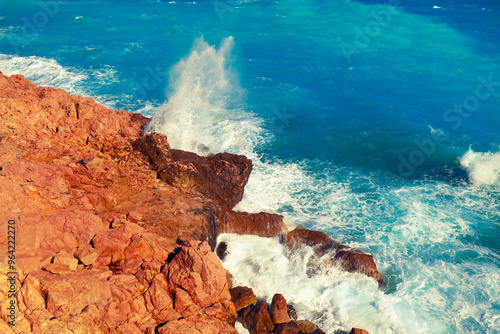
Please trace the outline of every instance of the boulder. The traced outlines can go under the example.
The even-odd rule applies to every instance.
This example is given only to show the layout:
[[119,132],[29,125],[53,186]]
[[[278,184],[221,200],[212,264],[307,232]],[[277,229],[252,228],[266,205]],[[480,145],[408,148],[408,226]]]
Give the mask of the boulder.
[[193,316],[185,319],[182,319],[169,322],[162,326],[157,330],[158,334],[206,334],[239,334],[234,327],[223,321],[216,319],[200,316]]
[[290,318],[287,311],[287,303],[285,298],[280,294],[275,294],[273,297],[270,312],[271,317],[274,324],[276,324],[290,322]]
[[275,334],[296,334],[300,333],[300,329],[297,323],[295,322],[289,322],[287,323],[282,323],[276,324],[276,325],[273,332]]
[[294,252],[301,247],[306,246],[312,247],[314,251],[314,255],[309,260],[307,266],[307,272],[309,276],[324,272],[324,270],[336,265],[340,266],[343,270],[354,273],[360,273],[373,278],[379,283],[379,286],[383,286],[384,282],[382,277],[378,271],[372,255],[366,253],[356,249],[340,244],[324,233],[300,228],[296,228],[285,235],[284,241],[290,252]]
[[370,333],[366,330],[357,328],[352,328],[352,331],[351,329],[350,334],[368,334]]
[[160,179],[175,187],[186,190],[194,190],[216,201],[224,208],[231,209],[242,199],[244,189],[252,169],[252,161],[243,156],[226,153],[221,153],[204,157],[194,153],[170,148],[166,136],[158,133],[151,133],[136,140],[134,147],[148,157],[157,172]]
[[296,322],[299,328],[302,333],[312,333],[317,330],[317,326],[313,323],[309,321],[303,320],[296,321]]
[[243,235],[247,234],[260,236],[263,237],[270,237],[279,235],[287,231],[287,227],[283,220],[283,216],[279,215],[262,212],[253,214],[242,212],[226,211],[219,228],[219,233],[235,233]]
[[250,334],[267,334],[272,332],[274,328],[274,323],[273,323],[268,311],[268,306],[266,302],[262,302],[248,307],[243,310],[241,314],[241,322],[244,327],[249,330]]
[[252,289],[244,286],[239,286],[229,290],[231,295],[231,300],[234,304],[236,311],[237,312],[249,306],[257,304],[257,299]]

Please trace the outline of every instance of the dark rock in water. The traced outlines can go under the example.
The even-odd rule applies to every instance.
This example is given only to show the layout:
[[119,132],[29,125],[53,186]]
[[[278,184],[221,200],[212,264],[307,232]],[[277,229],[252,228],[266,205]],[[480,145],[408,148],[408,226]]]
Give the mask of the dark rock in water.
[[281,323],[276,325],[273,332],[275,334],[297,334],[300,332],[300,328],[296,322],[289,322],[287,323]]
[[274,328],[274,323],[273,323],[268,311],[268,306],[266,302],[261,302],[254,306],[250,306],[244,309],[241,316],[241,322],[245,328],[249,330],[251,334],[267,334],[272,332]]
[[298,317],[297,316],[295,308],[294,309],[293,305],[287,304],[287,312],[291,320],[297,320]]
[[237,312],[249,306],[257,304],[257,299],[252,289],[244,286],[239,286],[229,290],[231,295],[231,300],[234,304]]
[[317,326],[313,323],[309,321],[303,320],[296,322],[302,333],[312,333],[317,330]]
[[236,233],[242,235],[248,234],[266,237],[277,236],[287,231],[287,227],[283,220],[283,216],[279,215],[262,212],[253,214],[242,212],[227,211],[222,220],[219,229],[219,233]]
[[216,201],[224,208],[231,209],[242,199],[245,186],[247,182],[252,169],[252,161],[244,156],[227,153],[221,153],[204,157],[194,153],[170,148],[166,136],[158,133],[151,133],[136,140],[133,147],[149,157],[151,163],[158,173],[160,179],[175,187],[186,190],[194,190]]
[[216,253],[220,260],[224,260],[224,259],[227,254],[227,243],[225,242],[220,242],[216,249]]
[[290,318],[287,312],[287,303],[285,298],[280,294],[275,294],[273,297],[270,311],[273,322],[275,324],[290,322]]
[[340,244],[324,233],[300,228],[296,228],[285,235],[284,241],[290,251],[293,252],[305,245],[313,248],[314,254],[309,260],[307,267],[307,274],[311,276],[318,274],[335,265],[339,265],[343,270],[354,273],[361,273],[373,278],[379,283],[379,287],[383,285],[383,279],[378,271],[372,255],[368,254],[356,249]]
[[366,330],[357,328],[352,328],[351,332],[349,333],[352,334],[368,334],[370,333]]

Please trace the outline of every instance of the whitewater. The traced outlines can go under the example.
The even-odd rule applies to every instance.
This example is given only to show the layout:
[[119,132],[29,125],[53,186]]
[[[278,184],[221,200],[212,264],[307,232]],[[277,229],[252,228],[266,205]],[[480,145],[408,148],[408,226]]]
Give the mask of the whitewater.
[[[256,294],[270,301],[274,293],[281,293],[295,307],[300,318],[313,321],[327,333],[341,333],[355,326],[376,333],[500,333],[500,94],[499,39],[494,32],[499,26],[500,9],[489,1],[441,3],[424,1],[417,3],[400,1],[397,6],[373,1],[288,1],[175,2],[157,1],[94,1],[91,10],[83,1],[59,2],[61,9],[33,34],[16,53],[11,46],[12,36],[22,37],[23,16],[29,20],[41,9],[38,1],[27,1],[24,8],[20,3],[1,4],[0,70],[5,74],[21,73],[36,84],[63,88],[73,94],[90,96],[109,107],[139,112],[153,118],[146,131],[163,132],[173,147],[206,155],[225,151],[248,156],[255,166],[237,210],[252,212],[267,211],[283,215],[290,230],[297,226],[323,231],[339,242],[371,253],[388,286],[382,289],[366,276],[331,270],[328,274],[312,277],[306,276],[307,251],[290,258],[278,239],[224,234],[218,240],[228,242],[228,255],[222,263],[233,275],[234,285],[252,286]],[[474,90],[491,76],[493,84],[480,89],[477,96]],[[346,57],[346,46],[357,48]],[[375,20],[386,12],[385,21]]]

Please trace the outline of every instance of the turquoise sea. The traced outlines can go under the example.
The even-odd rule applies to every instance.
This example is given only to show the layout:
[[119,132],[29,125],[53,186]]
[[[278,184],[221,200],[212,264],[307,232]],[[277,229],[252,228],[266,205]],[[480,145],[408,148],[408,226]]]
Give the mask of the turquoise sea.
[[235,283],[253,287],[256,293],[269,299],[279,291],[296,307],[299,317],[315,321],[326,333],[340,333],[355,326],[377,333],[500,333],[500,2],[493,0],[350,0],[251,0],[141,1],[137,0],[49,1],[0,1],[0,71],[7,75],[18,73],[37,84],[62,88],[74,94],[89,96],[109,107],[155,116],[150,129],[166,133],[173,147],[205,154],[227,151],[249,156],[255,167],[238,210],[280,212],[290,227],[297,225],[324,231],[336,240],[373,254],[388,287],[381,289],[367,277],[333,270],[327,275],[308,278],[304,270],[308,252],[289,258],[277,240],[224,234],[219,239],[229,241],[229,255],[223,264],[234,274]]

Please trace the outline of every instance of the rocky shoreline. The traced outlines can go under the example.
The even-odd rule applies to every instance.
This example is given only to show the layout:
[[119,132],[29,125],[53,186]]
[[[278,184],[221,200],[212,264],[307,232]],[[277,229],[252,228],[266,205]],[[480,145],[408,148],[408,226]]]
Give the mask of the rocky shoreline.
[[[249,287],[231,287],[231,279],[214,252],[218,235],[222,233],[252,234],[263,237],[279,236],[291,253],[302,247],[312,247],[315,253],[308,263],[308,275],[320,274],[333,266],[372,277],[382,286],[383,280],[371,255],[339,244],[324,233],[297,228],[289,233],[282,216],[263,212],[252,214],[232,211],[241,198],[252,169],[252,161],[243,156],[221,153],[205,157],[171,148],[165,135],[155,133],[141,134],[149,118],[121,110],[108,109],[89,98],[73,96],[62,90],[36,86],[19,75],[7,77],[0,73],[0,208],[2,215],[0,238],[0,333],[238,333],[233,326],[237,320],[252,333],[323,333],[314,324],[294,318],[293,311],[282,295],[275,295],[270,305],[256,297]],[[8,253],[9,225],[15,233],[15,246]],[[225,252],[222,244],[217,252],[221,258]],[[364,333],[354,328],[351,333]]]

